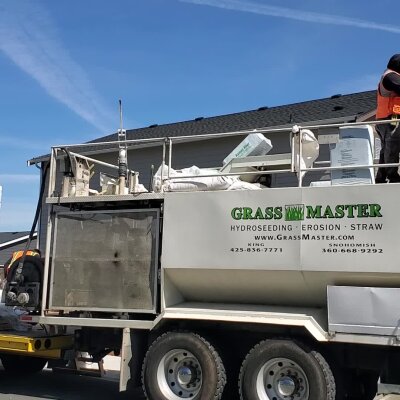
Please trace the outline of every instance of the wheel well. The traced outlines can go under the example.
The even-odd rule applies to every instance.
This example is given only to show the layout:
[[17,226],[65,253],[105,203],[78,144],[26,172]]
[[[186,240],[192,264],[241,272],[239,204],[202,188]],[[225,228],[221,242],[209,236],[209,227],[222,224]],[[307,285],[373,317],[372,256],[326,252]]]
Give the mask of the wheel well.
[[175,330],[192,331],[200,334],[207,338],[218,348],[222,348],[234,345],[236,353],[248,352],[255,344],[262,340],[280,338],[294,340],[300,344],[312,347],[316,347],[318,343],[306,328],[302,327],[279,325],[270,325],[252,324],[246,323],[193,320],[173,320],[166,321],[156,330],[150,332],[149,339],[149,344],[163,333],[168,331]]
[[305,327],[295,327],[283,325],[252,324],[246,323],[193,320],[167,320],[155,330],[149,333],[149,345],[161,335],[169,331],[184,331],[197,333],[210,342],[221,356],[229,377],[224,393],[225,398],[231,398],[237,395],[237,379],[240,372],[241,366],[249,352],[258,344],[266,340],[285,340],[293,342],[307,353],[312,354],[316,353],[321,354],[322,365],[332,371],[336,388],[339,398],[343,398],[347,395],[361,400],[375,391],[378,378],[388,365],[391,358],[397,362],[400,358],[400,349],[387,346],[360,345],[329,342],[318,342]]
[[212,321],[173,320],[164,322],[157,330],[151,332],[149,336],[150,343],[162,333],[171,330],[183,330],[196,332],[207,338],[219,349],[234,347],[237,356],[243,356],[257,343],[266,339],[287,339],[295,342],[304,349],[314,349],[322,353],[330,364],[357,370],[381,371],[384,367],[389,354],[394,351],[399,354],[396,359],[400,359],[400,349],[384,346],[323,342],[318,342],[305,327],[278,325],[220,322]]

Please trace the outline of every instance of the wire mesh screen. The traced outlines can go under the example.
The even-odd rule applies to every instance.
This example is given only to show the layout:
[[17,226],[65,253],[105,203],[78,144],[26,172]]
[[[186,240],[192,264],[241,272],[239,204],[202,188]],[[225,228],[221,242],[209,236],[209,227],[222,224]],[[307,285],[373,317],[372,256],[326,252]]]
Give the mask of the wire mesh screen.
[[157,238],[159,221],[158,210],[141,210],[127,211],[105,211],[61,213],[56,216],[55,239],[52,262],[52,280],[50,309],[67,309],[97,311],[155,311],[155,283],[157,267],[158,242]]

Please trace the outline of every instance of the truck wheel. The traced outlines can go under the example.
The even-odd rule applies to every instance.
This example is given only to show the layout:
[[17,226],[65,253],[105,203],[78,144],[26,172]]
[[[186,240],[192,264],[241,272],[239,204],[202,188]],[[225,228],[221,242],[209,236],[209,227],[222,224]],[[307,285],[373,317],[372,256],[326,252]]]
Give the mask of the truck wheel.
[[289,399],[308,400],[334,400],[336,395],[334,378],[328,365],[322,355],[316,352],[307,352],[291,341],[281,340],[277,341],[267,340],[259,343],[248,353],[242,365],[239,380],[239,390],[241,400],[285,400]]
[[213,347],[203,338],[197,334],[186,332],[170,332],[162,335],[151,345],[144,360],[142,372],[142,380],[144,392],[149,400],[178,400],[183,399],[206,400],[217,400],[221,398],[226,379],[225,370],[220,357]]
[[43,370],[46,365],[48,361],[47,359],[27,356],[15,355],[4,354],[0,356],[4,368],[7,373],[13,374],[17,374],[26,375],[38,373]]

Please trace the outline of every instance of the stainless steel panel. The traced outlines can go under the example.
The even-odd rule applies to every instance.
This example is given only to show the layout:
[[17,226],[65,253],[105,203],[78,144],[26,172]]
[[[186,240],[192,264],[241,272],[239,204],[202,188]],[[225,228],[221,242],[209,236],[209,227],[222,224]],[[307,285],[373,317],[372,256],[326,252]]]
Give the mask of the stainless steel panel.
[[56,218],[52,264],[52,275],[50,293],[50,308],[64,310],[154,312],[156,300],[156,275],[158,260],[159,210],[131,210],[57,213]]
[[400,288],[359,287],[343,286],[328,286],[328,313],[329,331],[333,332],[377,335],[396,336],[400,335],[399,327],[400,307]]
[[47,204],[56,204],[83,203],[113,202],[124,201],[142,200],[163,199],[165,194],[161,193],[154,193],[150,192],[148,193],[143,193],[123,195],[104,195],[90,196],[68,197],[55,197],[47,198],[46,201]]
[[[248,303],[320,306],[326,306],[326,285],[369,287],[379,286],[400,287],[400,270],[398,260],[400,229],[397,209],[400,192],[400,184],[385,185],[367,185],[334,187],[272,189],[248,191],[227,191],[196,193],[166,193],[164,205],[163,246],[162,268],[166,271],[167,298],[176,299],[180,297],[188,301],[231,302],[239,301]],[[298,214],[290,212],[298,209],[304,212]]]

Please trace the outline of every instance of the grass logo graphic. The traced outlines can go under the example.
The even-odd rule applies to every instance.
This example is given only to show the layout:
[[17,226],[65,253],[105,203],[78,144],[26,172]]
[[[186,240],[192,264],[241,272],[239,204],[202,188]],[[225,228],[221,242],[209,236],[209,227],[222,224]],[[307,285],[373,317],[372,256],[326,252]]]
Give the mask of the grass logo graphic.
[[299,221],[304,220],[304,204],[297,204],[293,205],[285,205],[285,221]]
[[231,217],[235,220],[273,220],[298,221],[318,219],[367,218],[382,218],[382,205],[374,203],[361,204],[348,204],[326,205],[315,205],[293,204],[282,206],[253,207],[234,207],[231,211]]

